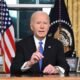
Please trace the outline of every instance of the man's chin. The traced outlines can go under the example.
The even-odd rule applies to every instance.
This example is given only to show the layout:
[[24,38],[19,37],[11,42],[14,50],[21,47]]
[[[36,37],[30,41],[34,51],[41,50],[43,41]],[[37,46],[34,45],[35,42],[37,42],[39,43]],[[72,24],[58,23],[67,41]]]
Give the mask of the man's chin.
[[41,39],[45,38],[45,36],[40,36]]
[[40,36],[37,38],[41,39],[45,38],[45,36]]

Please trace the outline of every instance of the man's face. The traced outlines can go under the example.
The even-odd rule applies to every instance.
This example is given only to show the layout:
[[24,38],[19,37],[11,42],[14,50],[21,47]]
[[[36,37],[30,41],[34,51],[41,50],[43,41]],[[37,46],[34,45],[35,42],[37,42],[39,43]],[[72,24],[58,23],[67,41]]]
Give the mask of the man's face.
[[45,14],[36,14],[34,18],[33,19],[32,23],[31,24],[31,28],[35,36],[40,39],[44,38],[47,34],[50,26],[50,22],[48,16]]

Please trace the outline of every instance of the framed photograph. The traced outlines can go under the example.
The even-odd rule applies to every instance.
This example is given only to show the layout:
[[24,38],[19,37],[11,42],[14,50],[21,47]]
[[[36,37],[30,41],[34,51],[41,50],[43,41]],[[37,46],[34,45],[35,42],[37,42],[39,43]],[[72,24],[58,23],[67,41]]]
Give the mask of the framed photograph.
[[80,57],[78,60],[77,68],[77,72],[80,72]]
[[75,58],[73,57],[71,58],[66,58],[68,65],[69,63],[70,69],[69,71],[72,72],[76,72],[78,59],[76,56]]
[[4,65],[4,56],[0,55],[0,73],[3,72],[5,72]]

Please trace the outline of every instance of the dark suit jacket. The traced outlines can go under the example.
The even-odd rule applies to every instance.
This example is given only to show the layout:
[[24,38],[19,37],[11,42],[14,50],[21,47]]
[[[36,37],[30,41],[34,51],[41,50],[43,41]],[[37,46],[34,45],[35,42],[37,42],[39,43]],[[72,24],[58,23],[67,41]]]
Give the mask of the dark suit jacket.
[[[39,63],[37,63],[34,65],[28,70],[24,72],[21,71],[21,66],[22,66],[24,62],[29,60],[32,54],[32,53],[36,51],[36,47],[34,41],[33,36],[31,36],[23,40],[21,40],[21,41],[17,43],[16,48],[16,55],[12,62],[11,68],[11,72],[12,76],[14,74],[25,74],[23,73],[28,74],[37,74],[41,73],[39,69]],[[47,66],[48,64],[52,64],[54,66],[60,66],[64,68],[67,73],[69,71],[69,67],[65,59],[65,56],[63,52],[63,45],[58,40],[51,38],[47,37],[45,44],[44,52],[43,53],[44,57],[42,67],[42,72],[46,65]]]

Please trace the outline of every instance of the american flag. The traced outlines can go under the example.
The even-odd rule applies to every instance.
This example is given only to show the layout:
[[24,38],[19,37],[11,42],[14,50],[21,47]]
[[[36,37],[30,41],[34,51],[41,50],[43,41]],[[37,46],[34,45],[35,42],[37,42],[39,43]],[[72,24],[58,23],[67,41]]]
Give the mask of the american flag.
[[3,55],[4,57],[4,64],[5,72],[8,73],[10,72],[10,68],[12,59],[12,57],[15,57],[15,43],[14,32],[14,28],[12,24],[11,17],[10,17],[8,8],[6,2],[4,0],[0,0],[0,55]]

